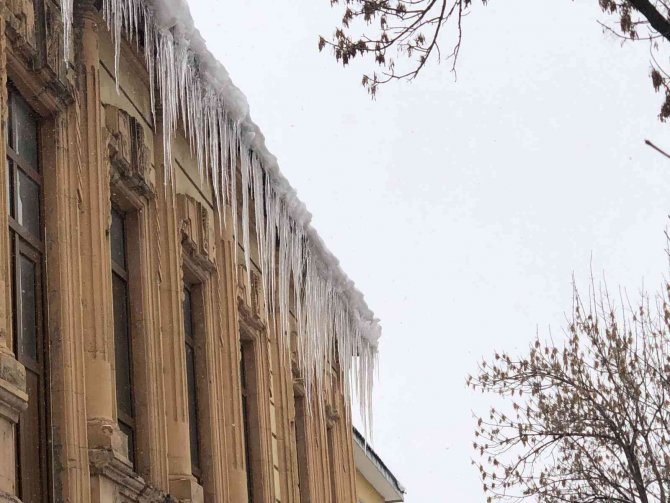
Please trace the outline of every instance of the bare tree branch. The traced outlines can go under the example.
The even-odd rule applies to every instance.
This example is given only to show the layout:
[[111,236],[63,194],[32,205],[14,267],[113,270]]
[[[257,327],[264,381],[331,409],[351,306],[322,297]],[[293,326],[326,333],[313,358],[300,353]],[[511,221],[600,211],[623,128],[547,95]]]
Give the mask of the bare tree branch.
[[572,314],[562,343],[537,338],[524,356],[517,358],[503,352],[480,364],[477,374],[468,378],[469,387],[499,396],[499,406],[478,418],[473,447],[478,458],[477,465],[488,500],[516,502],[527,500],[542,503],[570,502],[669,503],[670,490],[670,286],[652,302],[645,294],[633,310],[625,294],[621,294],[621,307],[616,308],[605,288],[598,288],[592,283],[585,303],[575,288]]
[[[464,19],[470,12],[473,0],[330,0],[331,5],[342,7],[342,17],[332,36],[319,36],[319,51],[329,47],[337,61],[346,66],[355,58],[373,60],[372,68],[363,75],[362,84],[373,97],[380,86],[396,80],[413,80],[427,67],[429,61],[441,60],[450,62],[450,70],[455,73],[465,34]],[[670,40],[670,3],[666,0],[596,0],[605,15],[614,17],[615,23],[609,24],[598,21],[605,31],[612,33],[623,41],[649,42],[655,50],[661,50]],[[658,116],[661,121],[666,121],[670,116],[670,83],[666,74],[652,56],[650,75],[654,89],[665,96]],[[450,48],[445,59],[441,57],[441,44],[447,44]],[[488,0],[482,0],[485,6]]]

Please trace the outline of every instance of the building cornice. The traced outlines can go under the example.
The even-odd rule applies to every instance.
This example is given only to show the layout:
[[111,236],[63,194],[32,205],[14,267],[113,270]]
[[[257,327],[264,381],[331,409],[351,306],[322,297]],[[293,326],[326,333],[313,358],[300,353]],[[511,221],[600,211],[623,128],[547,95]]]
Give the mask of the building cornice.
[[387,503],[404,501],[405,490],[398,480],[378,455],[367,442],[361,433],[355,428],[353,428],[354,450],[354,460],[357,469],[381,496],[384,497]]

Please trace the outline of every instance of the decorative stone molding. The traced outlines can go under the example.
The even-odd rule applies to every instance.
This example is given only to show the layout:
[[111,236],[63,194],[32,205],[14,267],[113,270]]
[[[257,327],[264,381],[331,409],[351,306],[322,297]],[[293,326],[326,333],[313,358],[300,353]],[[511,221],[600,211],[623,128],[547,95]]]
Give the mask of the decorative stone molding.
[[91,476],[103,476],[114,482],[118,490],[118,499],[114,500],[119,502],[150,503],[163,503],[166,499],[166,495],[159,490],[146,483],[143,478],[133,472],[131,465],[127,460],[119,456],[110,450],[104,449],[89,449],[89,456],[91,472]]
[[34,57],[37,49],[36,38],[36,31],[34,5],[32,0],[6,0],[5,5],[6,33],[12,45],[21,55],[27,59]]
[[206,207],[198,201],[188,195],[182,194],[178,194],[176,199],[179,228],[184,249],[196,266],[204,272],[212,272],[216,269],[215,260],[215,253],[213,235],[213,230],[210,225],[212,220]]
[[0,381],[5,382],[22,391],[24,391],[26,387],[25,369],[12,355],[7,352],[0,352]]
[[155,193],[153,171],[150,160],[151,156],[150,150],[145,141],[145,131],[139,121],[123,110],[111,105],[105,105],[105,124],[107,136],[107,146],[110,163],[110,174],[112,183],[122,180],[127,186],[146,198],[152,198]]
[[[51,78],[49,80],[55,84],[55,88],[59,87],[64,91],[73,86],[74,82],[74,72],[70,71],[69,65],[65,61],[64,56],[63,24],[61,11],[58,5],[52,0],[45,0],[44,5],[44,43],[40,43],[43,54],[40,62],[41,70],[49,74]],[[69,60],[74,60],[74,56],[71,52]]]
[[260,337],[260,334],[265,333],[265,325],[260,317],[256,314],[253,311],[243,298],[239,297],[238,296],[239,322],[240,337],[244,340],[255,340]]
[[[45,82],[48,93],[52,93],[62,103],[70,103],[73,97],[71,91],[74,84],[74,72],[72,67],[66,63],[64,58],[63,29],[62,15],[59,4],[53,0],[46,0],[37,4],[32,0],[6,0],[2,9],[6,24],[6,31],[7,37],[15,53],[22,59],[29,69]],[[35,10],[36,4],[40,10]],[[71,53],[70,60],[74,59]]]
[[244,309],[243,314],[251,318],[256,318],[262,325],[263,321],[263,298],[261,294],[262,285],[260,276],[257,272],[252,270],[248,275],[244,264],[238,264],[237,289],[238,302]]

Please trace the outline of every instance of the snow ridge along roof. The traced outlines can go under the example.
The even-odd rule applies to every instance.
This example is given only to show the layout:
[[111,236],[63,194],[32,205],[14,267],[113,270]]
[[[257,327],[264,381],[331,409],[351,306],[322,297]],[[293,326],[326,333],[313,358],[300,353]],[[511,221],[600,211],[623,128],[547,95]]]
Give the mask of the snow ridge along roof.
[[[346,393],[355,388],[366,429],[372,425],[371,402],[373,376],[381,327],[362,295],[340,267],[339,263],[310,224],[311,215],[280,171],[276,158],[268,151],[263,134],[251,118],[246,97],[233,83],[223,65],[213,57],[195,26],[187,2],[183,0],[102,0],[102,11],[115,43],[116,75],[119,79],[118,65],[122,35],[137,42],[140,31],[144,33],[144,56],[150,79],[152,106],[160,99],[164,134],[163,143],[166,178],[172,180],[171,142],[180,118],[196,157],[201,177],[209,176],[213,183],[218,209],[230,204],[233,212],[234,236],[243,242],[248,275],[250,271],[249,240],[249,214],[254,212],[264,293],[270,316],[277,316],[284,344],[289,347],[291,326],[288,306],[294,302],[298,340],[298,352],[307,393],[324,385],[327,357],[336,348],[343,371]],[[72,24],[72,0],[65,0],[63,4],[65,55],[69,54]],[[230,167],[239,165],[242,177],[242,229],[238,228],[236,177]],[[304,297],[298,288],[291,299],[290,282],[302,286]]]

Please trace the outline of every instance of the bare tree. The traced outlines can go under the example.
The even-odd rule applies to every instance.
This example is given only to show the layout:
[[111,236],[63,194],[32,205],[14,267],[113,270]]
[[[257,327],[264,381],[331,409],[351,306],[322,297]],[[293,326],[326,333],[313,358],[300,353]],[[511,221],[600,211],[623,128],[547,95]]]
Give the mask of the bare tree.
[[[332,37],[319,36],[319,50],[330,47],[336,59],[345,66],[356,57],[371,57],[379,70],[364,74],[362,83],[373,96],[379,86],[393,80],[415,78],[431,58],[448,61],[454,72],[464,36],[464,18],[470,11],[472,0],[330,0],[332,5],[340,5],[343,9],[342,18]],[[596,0],[612,24],[601,23],[601,27],[626,41],[649,41],[654,51],[670,41],[670,0]],[[659,116],[664,122],[670,115],[670,77],[657,62],[652,50],[651,57],[651,76],[654,89],[665,92],[665,99]],[[449,49],[445,54],[441,50],[441,43],[446,43]],[[485,6],[488,0],[481,0]]]
[[476,452],[474,463],[479,469],[488,501],[520,501],[589,503],[594,502],[627,503],[670,502],[670,284],[665,292],[651,301],[644,294],[638,307],[632,308],[627,301],[619,301],[617,309],[604,289],[596,295],[593,287],[585,303],[575,290],[572,314],[562,343],[537,338],[525,357],[515,358],[506,353],[496,354],[491,362],[481,362],[477,375],[468,378],[468,385],[477,390],[497,394],[500,407],[493,407],[485,417],[478,417],[473,446]]

